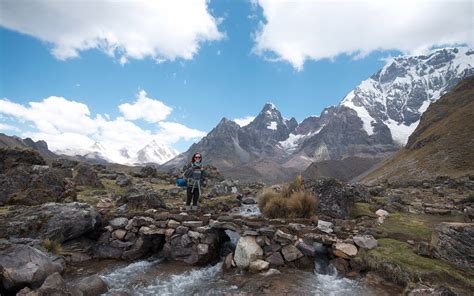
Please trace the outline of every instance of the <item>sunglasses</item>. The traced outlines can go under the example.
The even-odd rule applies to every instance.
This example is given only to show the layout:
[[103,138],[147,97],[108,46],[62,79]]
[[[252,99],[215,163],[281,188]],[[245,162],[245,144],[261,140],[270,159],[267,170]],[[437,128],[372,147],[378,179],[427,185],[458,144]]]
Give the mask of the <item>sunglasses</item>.
[[197,159],[201,159],[201,156],[196,156],[193,158]]

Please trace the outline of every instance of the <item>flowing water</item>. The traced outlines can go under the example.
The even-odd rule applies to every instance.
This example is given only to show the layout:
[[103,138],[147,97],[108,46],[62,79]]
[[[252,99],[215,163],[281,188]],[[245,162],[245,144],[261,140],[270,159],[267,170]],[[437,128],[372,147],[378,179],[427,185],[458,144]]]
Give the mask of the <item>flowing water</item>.
[[338,276],[334,268],[329,267],[326,274],[315,272],[307,272],[293,269],[283,270],[281,274],[267,276],[260,274],[240,274],[232,272],[226,273],[222,271],[222,262],[207,267],[193,268],[180,263],[157,260],[148,261],[144,260],[133,263],[127,266],[118,267],[104,272],[100,275],[109,285],[108,296],[114,292],[126,292],[132,295],[222,295],[234,295],[240,293],[244,295],[262,294],[285,295],[349,295],[354,296],[361,295],[397,295],[395,293],[375,287],[369,286],[362,281],[349,279]]

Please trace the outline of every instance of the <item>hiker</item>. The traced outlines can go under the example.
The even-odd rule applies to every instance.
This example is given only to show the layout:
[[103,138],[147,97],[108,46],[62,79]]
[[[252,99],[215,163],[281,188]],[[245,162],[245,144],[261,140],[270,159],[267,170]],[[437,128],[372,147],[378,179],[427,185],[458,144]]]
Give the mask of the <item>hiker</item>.
[[[206,172],[202,164],[202,157],[201,153],[194,153],[190,163],[184,167],[184,175],[187,180],[187,189],[186,210],[197,210],[198,206],[198,200],[200,195],[202,191],[202,187],[205,183]],[[190,205],[192,201],[192,206]]]

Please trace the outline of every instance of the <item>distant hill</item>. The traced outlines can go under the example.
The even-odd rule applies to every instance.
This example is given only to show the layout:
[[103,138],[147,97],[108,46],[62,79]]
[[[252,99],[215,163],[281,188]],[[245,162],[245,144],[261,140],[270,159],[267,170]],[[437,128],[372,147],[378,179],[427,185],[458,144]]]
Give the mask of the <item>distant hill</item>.
[[408,140],[408,142],[404,148],[388,160],[381,166],[368,174],[361,181],[365,183],[375,183],[385,180],[393,182],[420,179],[430,179],[442,175],[457,177],[469,174],[474,174],[474,77],[469,77],[462,81],[451,91],[429,106],[426,112],[422,115],[420,123]]
[[8,147],[12,148],[16,147],[23,148],[29,148],[38,151],[43,158],[48,159],[53,159],[58,157],[56,154],[49,150],[46,142],[41,140],[36,142],[29,138],[22,139],[22,138],[14,136],[9,136],[0,132],[0,148],[4,147]]
[[340,160],[330,160],[312,163],[302,174],[303,178],[308,179],[315,179],[323,177],[328,177],[338,179],[338,180],[347,182],[358,176],[366,171],[370,169],[376,164],[382,160],[379,158],[370,158],[350,157]]

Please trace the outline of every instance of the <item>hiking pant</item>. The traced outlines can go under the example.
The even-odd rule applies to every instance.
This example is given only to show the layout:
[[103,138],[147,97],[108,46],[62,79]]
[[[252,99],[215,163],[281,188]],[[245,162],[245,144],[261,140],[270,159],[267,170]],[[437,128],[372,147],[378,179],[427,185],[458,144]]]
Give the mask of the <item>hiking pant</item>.
[[188,186],[187,189],[187,197],[186,204],[187,206],[191,205],[191,200],[193,204],[193,206],[197,206],[198,201],[199,197],[199,189],[196,185],[194,188],[192,186]]

